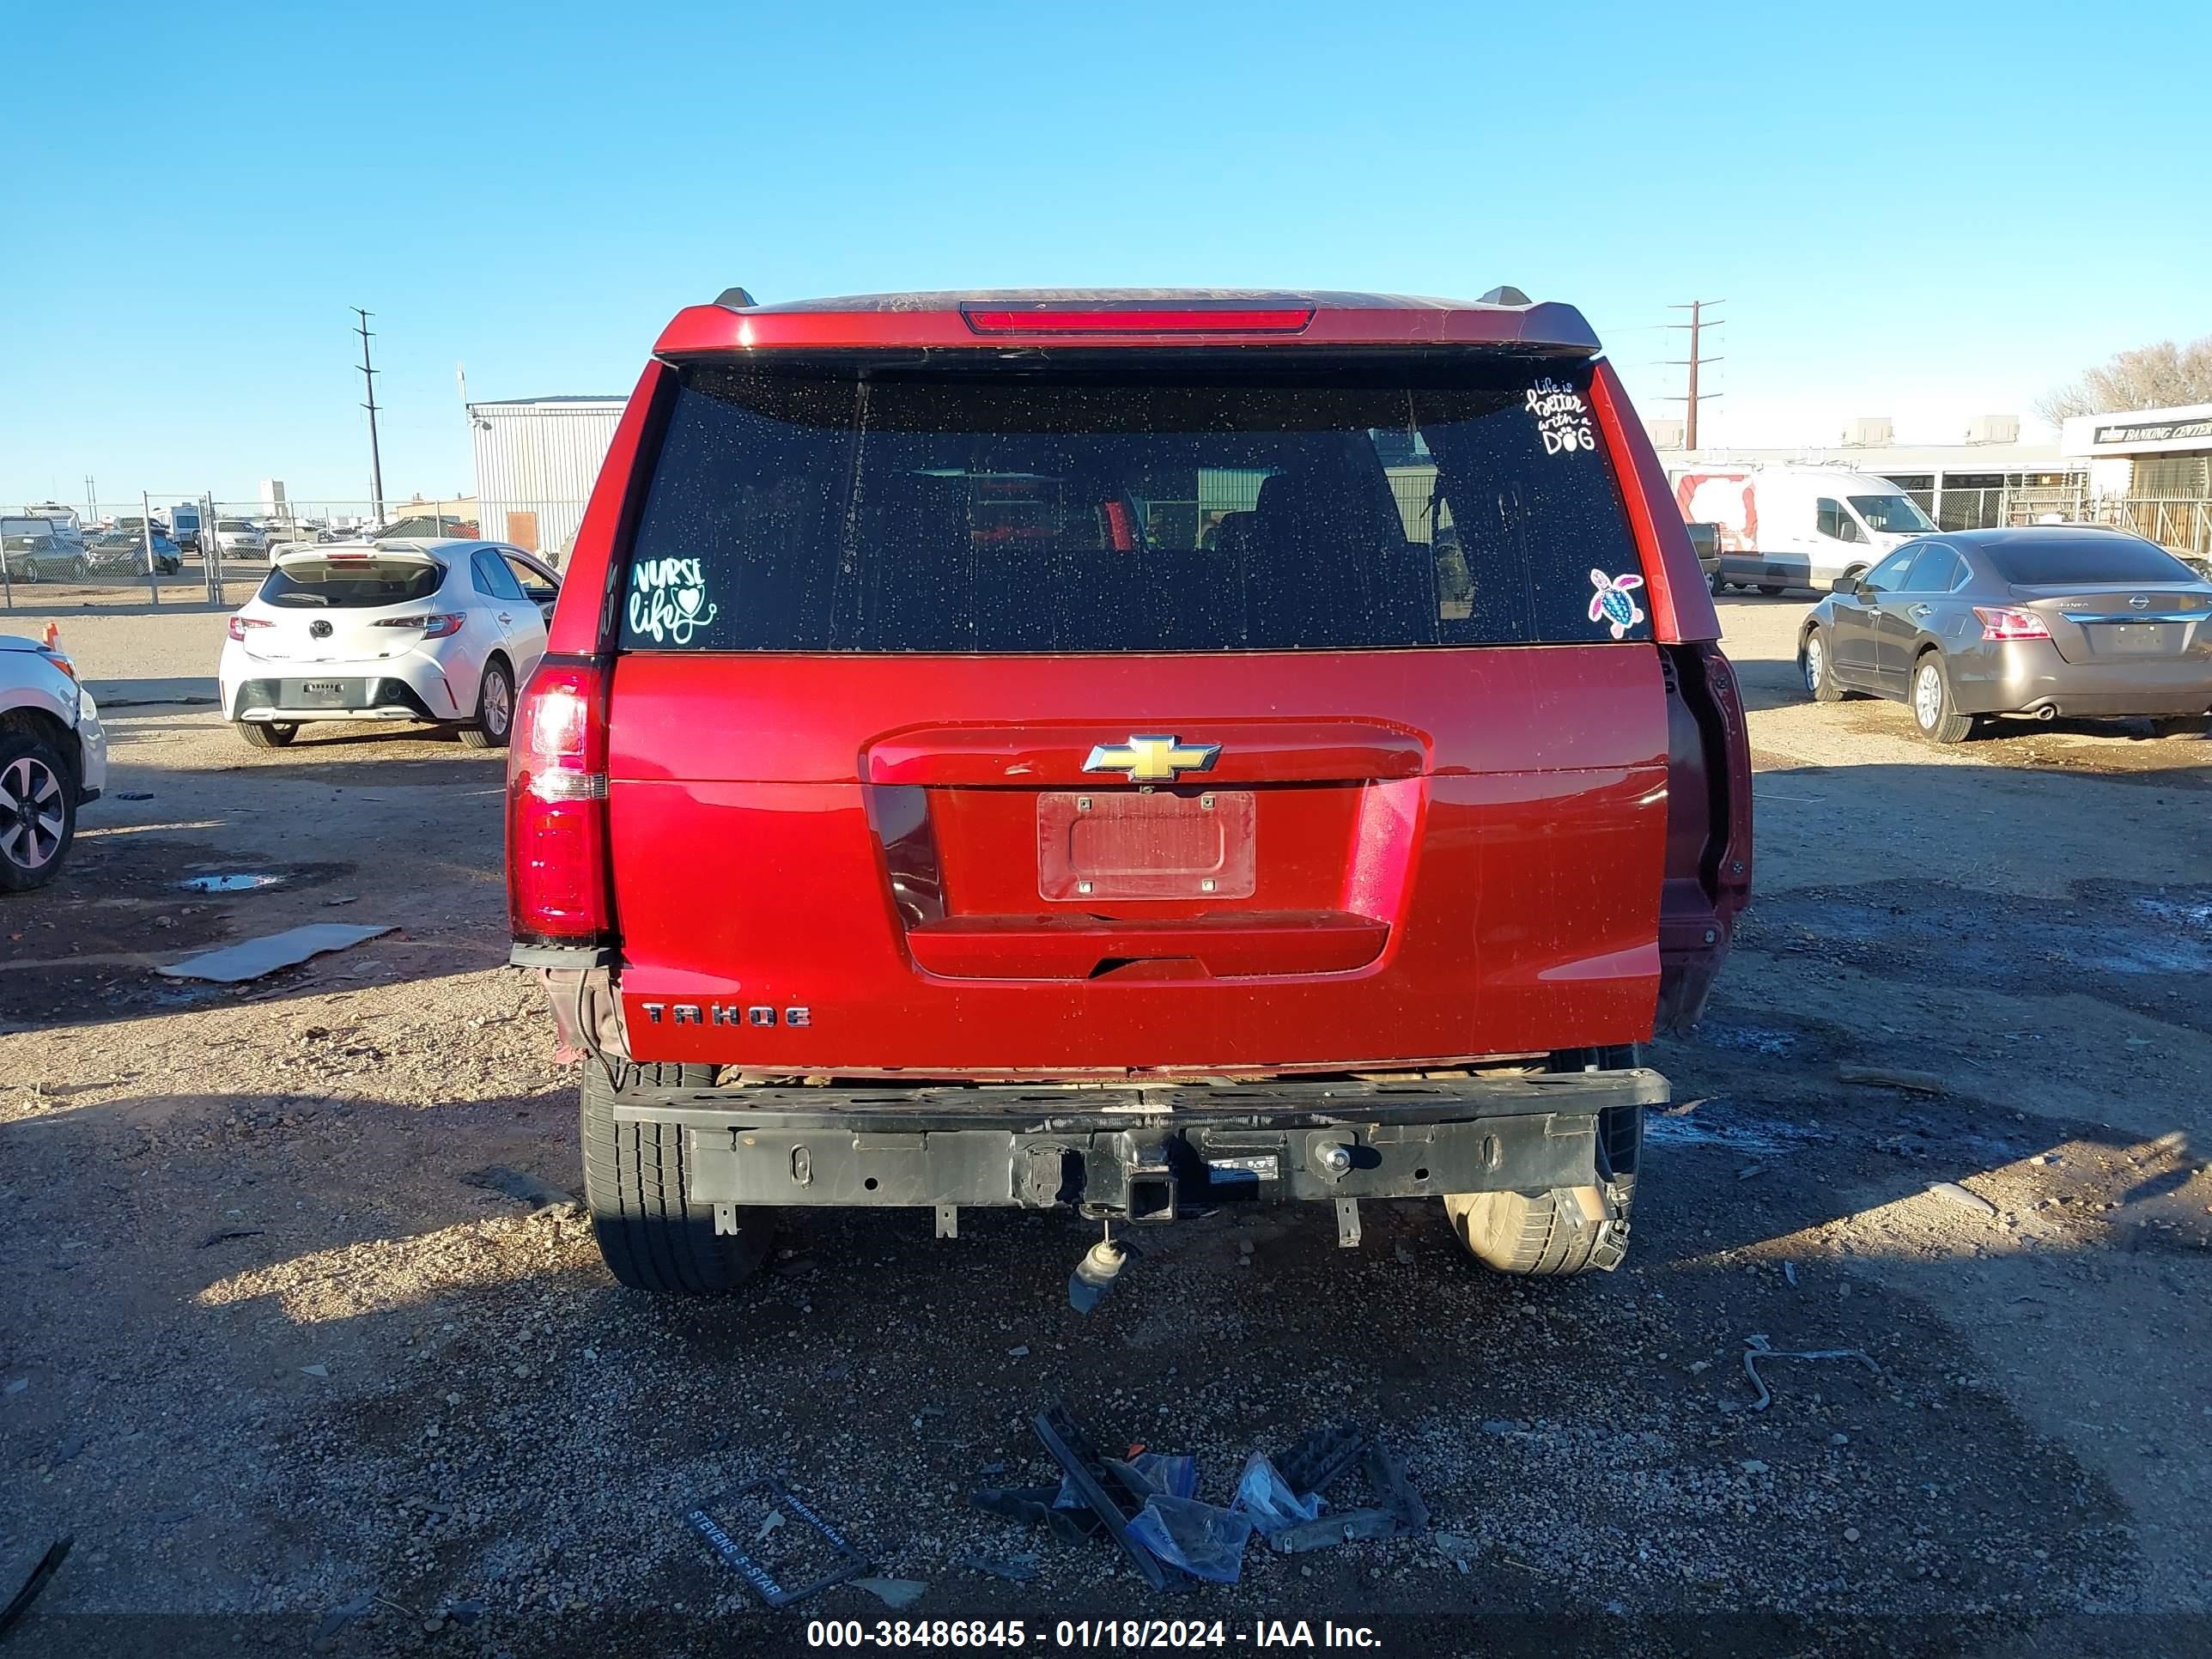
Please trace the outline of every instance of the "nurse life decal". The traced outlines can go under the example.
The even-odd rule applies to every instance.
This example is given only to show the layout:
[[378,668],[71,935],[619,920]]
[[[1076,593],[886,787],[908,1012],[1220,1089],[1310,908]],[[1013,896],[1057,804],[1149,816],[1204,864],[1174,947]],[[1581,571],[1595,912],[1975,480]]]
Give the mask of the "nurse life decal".
[[1631,597],[1631,590],[1643,586],[1644,577],[1632,573],[1611,577],[1601,570],[1592,568],[1589,575],[1595,591],[1588,609],[1590,622],[1609,622],[1612,636],[1616,641],[1625,638],[1629,629],[1644,620],[1645,614]]
[[1580,392],[1572,386],[1547,378],[1538,380],[1526,393],[1525,408],[1534,419],[1547,455],[1595,450],[1595,441],[1588,408]]
[[628,600],[628,619],[633,635],[649,635],[655,644],[689,645],[695,631],[712,623],[719,607],[706,601],[699,560],[693,558],[665,558],[640,562],[633,569],[633,590]]

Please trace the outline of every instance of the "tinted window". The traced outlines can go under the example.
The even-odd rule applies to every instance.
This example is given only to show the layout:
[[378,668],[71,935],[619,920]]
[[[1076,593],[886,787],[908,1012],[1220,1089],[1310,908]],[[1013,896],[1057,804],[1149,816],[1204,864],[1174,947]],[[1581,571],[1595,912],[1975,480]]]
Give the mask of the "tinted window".
[[1998,574],[2006,583],[2026,586],[2108,583],[2191,581],[2195,573],[2151,542],[2118,534],[2092,537],[1992,542],[1982,550]]
[[1839,503],[1833,499],[1820,498],[1816,505],[1816,527],[1819,534],[1832,538],[1842,538],[1844,520]]
[[694,367],[678,392],[632,553],[623,641],[635,647],[964,652],[1289,649],[1648,638],[1639,566],[1609,462],[1594,445],[1587,369],[1407,359],[1249,365],[1210,354],[1138,362],[896,371]]
[[258,597],[270,605],[305,608],[364,608],[415,602],[428,599],[439,590],[444,572],[440,567],[413,560],[368,560],[334,562],[317,559],[289,562],[269,572]]
[[1868,585],[1882,591],[1892,591],[1902,586],[1905,571],[1922,550],[1914,546],[1907,546],[1894,552],[1875,567],[1864,579]]
[[1957,580],[1960,569],[1959,558],[1948,548],[1938,544],[1930,544],[1919,550],[1902,586],[1906,591],[1947,592]]
[[479,592],[496,599],[520,600],[525,597],[514,577],[499,555],[490,550],[480,550],[472,557],[474,585]]

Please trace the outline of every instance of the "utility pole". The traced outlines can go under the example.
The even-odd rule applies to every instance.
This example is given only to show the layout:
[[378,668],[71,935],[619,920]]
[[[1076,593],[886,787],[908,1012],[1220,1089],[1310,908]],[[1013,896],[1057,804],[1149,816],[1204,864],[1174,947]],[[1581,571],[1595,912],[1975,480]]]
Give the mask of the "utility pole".
[[1701,331],[1704,327],[1717,326],[1723,319],[1705,315],[1705,308],[1727,303],[1720,300],[1691,301],[1669,307],[1673,309],[1687,309],[1692,314],[1687,324],[1667,325],[1672,329],[1686,329],[1690,335],[1688,357],[1684,360],[1668,360],[1669,366],[1686,366],[1687,369],[1686,398],[1668,398],[1687,403],[1684,447],[1693,452],[1698,447],[1698,417],[1701,401],[1723,395],[1719,393],[1700,393],[1698,372],[1703,363],[1721,361],[1718,356],[1703,356],[1700,351]]
[[364,405],[368,411],[372,463],[372,510],[374,525],[380,527],[385,517],[384,500],[376,420],[377,410],[374,390],[374,378],[376,372],[371,365],[369,341],[373,336],[365,325],[371,313],[360,307],[351,307],[361,319],[356,330],[362,339],[362,357],[360,368],[365,380],[367,400]]
[[92,475],[87,475],[84,479],[87,504],[87,514],[86,526],[88,530],[96,526],[98,520],[98,507],[95,481]]

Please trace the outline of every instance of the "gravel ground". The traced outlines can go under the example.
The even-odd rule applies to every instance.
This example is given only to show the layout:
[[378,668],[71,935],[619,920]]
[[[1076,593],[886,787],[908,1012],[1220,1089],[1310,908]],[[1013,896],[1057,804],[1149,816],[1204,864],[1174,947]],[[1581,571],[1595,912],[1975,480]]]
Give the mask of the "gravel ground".
[[[1705,1027],[1655,1048],[1678,1103],[1652,1121],[1630,1267],[1593,1279],[1529,1287],[1473,1269],[1422,1206],[1371,1206],[1361,1250],[1339,1251],[1325,1213],[1208,1218],[1152,1235],[1126,1285],[1089,1321],[1065,1309],[1064,1278],[1091,1234],[1071,1220],[973,1212],[942,1243],[924,1212],[791,1213],[764,1280],[726,1305],[665,1305],[616,1290],[573,1213],[531,1210],[469,1180],[495,1164],[574,1187],[574,1091],[534,990],[502,964],[498,761],[441,738],[339,729],[276,752],[246,750],[204,705],[117,707],[113,778],[63,880],[0,915],[0,1594],[62,1533],[76,1547],[16,1639],[27,1652],[313,1650],[349,1654],[783,1650],[801,1615],[762,1613],[679,1522],[686,1505],[753,1476],[777,1473],[924,1596],[903,1616],[848,1586],[806,1609],[836,1618],[1202,1616],[1248,1633],[1261,1618],[1384,1621],[1401,1652],[1498,1651],[2010,1654],[2185,1651],[2207,1601],[2207,1113],[2212,1113],[2212,875],[2204,810],[2212,744],[2046,727],[1939,751],[1914,741],[1896,705],[1813,706],[1793,694],[1796,604],[1745,599],[1723,607],[1752,704],[1760,809],[1759,897]],[[1069,1547],[968,1507],[971,1488],[1049,1479],[1028,1419],[1064,1395],[1103,1443],[1195,1452],[1203,1497],[1225,1498],[1244,1456],[1346,1414],[1378,1421],[1433,1513],[1431,1535],[1285,1558],[1250,1551],[1240,1584],[1155,1598],[1102,1546]],[[392,924],[393,934],[238,991],[181,988],[150,969],[205,944],[328,919]],[[216,614],[63,613],[89,680],[189,684]],[[1874,1361],[1769,1360],[1765,1411],[1742,1361],[1753,1335],[1779,1350],[1860,1348]],[[1935,1072],[1941,1097],[1838,1083],[1847,1064]],[[962,1558],[1030,1552],[1034,1583],[981,1577]],[[273,878],[253,890],[207,896],[175,884],[223,872]],[[793,1525],[760,1546],[803,1566]]]

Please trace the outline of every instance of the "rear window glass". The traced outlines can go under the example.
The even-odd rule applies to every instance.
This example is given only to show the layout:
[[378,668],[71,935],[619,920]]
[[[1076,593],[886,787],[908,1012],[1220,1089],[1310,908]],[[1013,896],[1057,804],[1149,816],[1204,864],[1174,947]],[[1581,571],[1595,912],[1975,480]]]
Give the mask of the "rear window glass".
[[1241,363],[1207,358],[921,371],[692,366],[677,394],[631,555],[623,635],[628,648],[966,653],[1334,648],[1648,639],[1641,570],[1610,464],[1595,442],[1586,366],[1411,357]]
[[337,561],[308,560],[289,562],[269,572],[258,597],[266,604],[301,608],[365,608],[415,602],[428,599],[439,590],[445,572],[440,567],[416,560],[384,560]]
[[1993,543],[1982,550],[2004,582],[2021,586],[2112,583],[2191,581],[2197,579],[2194,572],[2152,543],[2118,535]]

